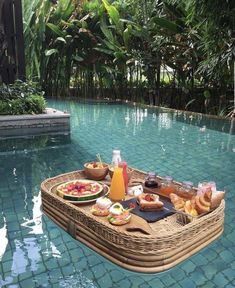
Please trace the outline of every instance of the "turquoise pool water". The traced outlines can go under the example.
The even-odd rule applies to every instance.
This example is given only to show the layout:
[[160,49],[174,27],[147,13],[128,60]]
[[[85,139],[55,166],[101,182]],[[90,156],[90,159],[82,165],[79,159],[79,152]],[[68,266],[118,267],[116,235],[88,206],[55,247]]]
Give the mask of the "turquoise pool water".
[[[235,200],[235,135],[220,131],[229,131],[229,123],[194,116],[190,117],[184,114],[166,113],[151,109],[117,105],[97,105],[78,103],[71,101],[49,101],[49,106],[71,112],[71,135],[45,136],[0,140],[0,287],[89,287],[107,288],[116,287],[134,288],[193,287],[235,287]],[[221,238],[187,260],[166,272],[149,275],[130,272],[115,265],[72,238],[41,213],[40,208],[41,199],[39,189],[41,181],[51,176],[82,168],[84,162],[95,159],[95,155],[99,152],[107,163],[111,161],[112,148],[120,148],[122,155],[130,165],[145,170],[153,170],[162,175],[171,175],[178,180],[190,180],[196,184],[201,180],[207,179],[216,181],[219,190],[226,189],[226,207],[225,230]],[[204,132],[199,129],[202,125],[208,126]]]

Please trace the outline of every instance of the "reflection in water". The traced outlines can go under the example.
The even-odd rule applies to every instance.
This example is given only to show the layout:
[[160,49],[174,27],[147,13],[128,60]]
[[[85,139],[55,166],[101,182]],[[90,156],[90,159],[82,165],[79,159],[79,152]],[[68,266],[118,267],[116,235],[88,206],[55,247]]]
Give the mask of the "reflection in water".
[[60,280],[59,285],[59,287],[72,288],[70,287],[88,288],[96,288],[97,286],[90,280],[86,277],[80,272],[71,276],[65,277],[66,278]]
[[[6,218],[3,216],[3,220],[4,224],[2,228],[0,228],[0,261],[1,261],[6,249],[8,243],[7,232]],[[1,214],[3,215],[3,213]]]
[[[24,272],[28,269],[30,269],[30,271],[36,271],[38,268],[38,263],[41,263],[40,247],[35,237],[31,237],[33,238],[24,238],[22,243],[19,239],[14,241],[15,245],[15,250],[13,254],[13,259],[11,271],[13,276],[16,276]],[[27,265],[30,264],[30,266]]]
[[41,261],[40,248],[39,244],[37,244],[37,239],[34,237],[30,238],[24,238],[24,247],[27,251],[27,255],[30,260],[31,267],[30,268],[31,271],[36,271],[38,268],[38,263]]
[[50,241],[51,256],[55,258],[61,258],[61,253],[60,252],[56,247],[52,241]]
[[61,253],[57,248],[53,242],[46,236],[48,235],[44,235],[43,237],[43,241],[45,244],[45,248],[41,252],[44,256],[56,258],[61,258]]
[[23,245],[21,241],[16,239],[15,241],[14,239],[15,249],[15,250],[13,254],[13,260],[11,271],[12,269],[12,275],[15,276],[20,274],[24,272],[26,272],[26,267],[28,263],[27,256],[23,248]]
[[168,113],[161,113],[157,116],[159,117],[158,120],[158,128],[161,129],[170,129],[172,126],[172,120],[169,115]]
[[26,227],[31,229],[32,230],[28,233],[31,234],[43,234],[42,223],[42,213],[40,208],[41,206],[41,192],[39,192],[38,196],[34,196],[32,200],[33,204],[33,210],[32,208],[33,217],[31,220],[24,217],[25,222],[21,223],[21,226]]

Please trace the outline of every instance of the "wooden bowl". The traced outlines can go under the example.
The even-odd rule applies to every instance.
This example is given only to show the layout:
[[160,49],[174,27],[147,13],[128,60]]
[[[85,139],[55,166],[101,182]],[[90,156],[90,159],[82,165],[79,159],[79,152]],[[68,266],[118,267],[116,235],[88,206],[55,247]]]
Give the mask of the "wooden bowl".
[[104,167],[102,168],[95,168],[87,167],[88,164],[91,164],[89,163],[85,163],[84,166],[84,171],[87,178],[98,181],[104,179],[108,173],[108,164],[104,163],[103,164]]
[[[133,170],[132,169],[128,167],[127,170],[128,182],[129,182],[132,176]],[[112,178],[114,171],[112,166],[109,166],[108,171],[110,178]]]

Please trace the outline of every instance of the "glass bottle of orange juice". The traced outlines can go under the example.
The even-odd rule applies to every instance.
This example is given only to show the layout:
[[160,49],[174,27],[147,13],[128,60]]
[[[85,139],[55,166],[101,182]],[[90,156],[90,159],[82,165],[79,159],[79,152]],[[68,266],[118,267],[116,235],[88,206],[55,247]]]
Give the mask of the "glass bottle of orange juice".
[[115,167],[117,168],[114,168],[114,172],[112,177],[110,189],[109,197],[112,201],[117,202],[121,201],[125,199],[125,185],[123,175],[123,168],[119,167]]

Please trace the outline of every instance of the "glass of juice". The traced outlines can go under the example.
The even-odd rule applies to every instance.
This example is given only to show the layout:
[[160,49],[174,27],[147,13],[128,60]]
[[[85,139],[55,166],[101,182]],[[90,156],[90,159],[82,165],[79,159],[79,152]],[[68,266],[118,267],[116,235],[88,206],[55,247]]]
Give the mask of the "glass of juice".
[[113,202],[119,202],[125,199],[125,185],[123,175],[123,168],[119,167],[115,167],[114,170],[113,176],[111,182],[109,197]]

